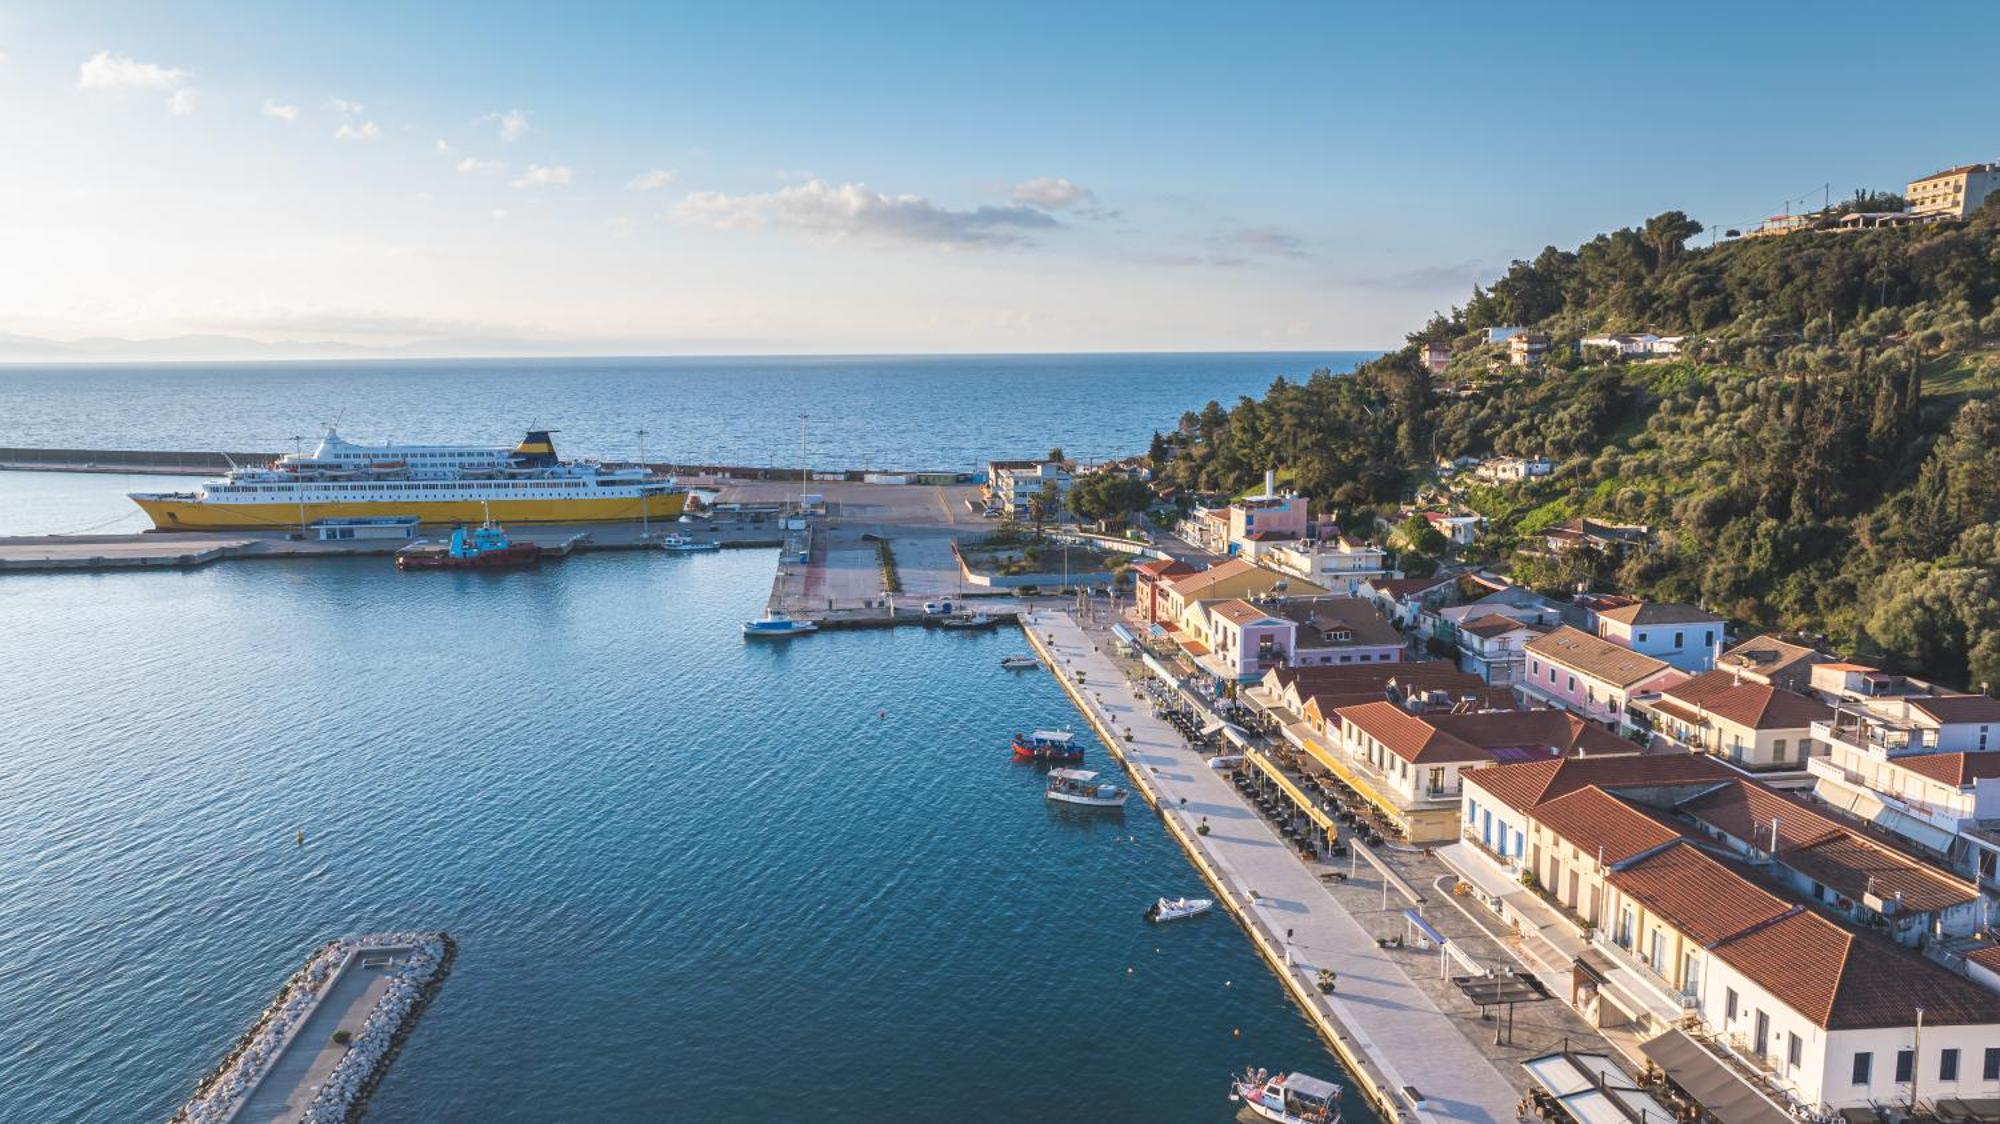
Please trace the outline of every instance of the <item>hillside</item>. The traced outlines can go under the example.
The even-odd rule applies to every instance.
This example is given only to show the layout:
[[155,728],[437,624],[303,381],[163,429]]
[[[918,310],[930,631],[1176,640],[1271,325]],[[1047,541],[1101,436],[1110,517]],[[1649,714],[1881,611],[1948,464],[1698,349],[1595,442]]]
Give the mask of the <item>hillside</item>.
[[[1547,591],[1592,587],[1706,604],[1744,626],[1825,634],[1830,644],[1951,683],[2000,685],[2000,348],[2000,199],[1969,220],[1913,227],[1735,241],[1693,250],[1683,246],[1699,229],[1674,212],[1564,252],[1550,248],[1410,336],[1412,345],[1341,378],[1319,373],[1303,384],[1276,382],[1261,400],[1209,405],[1155,444],[1164,478],[1195,491],[1234,491],[1271,465],[1285,465],[1301,493],[1338,505],[1354,523],[1373,523],[1429,485],[1439,456],[1546,455],[1559,463],[1555,476],[1532,484],[1451,488],[1452,498],[1487,515],[1492,527],[1470,556]],[[1538,530],[1584,515],[1653,527],[1652,547],[1619,560],[1586,549],[1558,556],[1539,550]],[[1617,361],[1579,355],[1574,340],[1607,330],[1687,334],[1678,359]],[[1478,330],[1495,325],[1530,325],[1552,335],[1548,362],[1536,372],[1513,368]],[[1454,356],[1436,378],[1418,361],[1415,343],[1450,343]]]

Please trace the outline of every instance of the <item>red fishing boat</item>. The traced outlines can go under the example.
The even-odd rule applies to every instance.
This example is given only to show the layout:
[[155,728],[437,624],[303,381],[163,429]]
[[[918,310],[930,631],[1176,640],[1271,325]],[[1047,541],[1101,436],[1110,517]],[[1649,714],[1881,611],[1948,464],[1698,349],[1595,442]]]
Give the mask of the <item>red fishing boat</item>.
[[1082,762],[1084,755],[1083,748],[1074,742],[1074,734],[1065,730],[1057,731],[1039,730],[1027,735],[1016,733],[1011,741],[1015,760],[1067,764]]

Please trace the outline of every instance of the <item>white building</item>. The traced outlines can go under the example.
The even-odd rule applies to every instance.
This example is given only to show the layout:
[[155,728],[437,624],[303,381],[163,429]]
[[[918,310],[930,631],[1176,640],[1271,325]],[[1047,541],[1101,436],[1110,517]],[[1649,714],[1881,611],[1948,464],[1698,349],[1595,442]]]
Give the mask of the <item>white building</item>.
[[1031,503],[1042,491],[1046,484],[1054,482],[1059,505],[1065,502],[1074,480],[1063,463],[1052,461],[990,461],[987,489],[988,504],[999,508],[1007,518],[1021,520],[1029,518]]
[[1268,545],[1258,553],[1257,559],[1261,564],[1311,581],[1334,592],[1350,596],[1360,596],[1367,583],[1380,579],[1400,577],[1401,572],[1387,569],[1387,551],[1373,543],[1341,535],[1330,538],[1282,541]]
[[1517,457],[1496,457],[1483,462],[1474,470],[1474,476],[1478,479],[1496,483],[1516,482],[1551,475],[1555,464],[1546,457],[1521,458]]
[[1687,604],[1642,602],[1595,612],[1596,635],[1632,651],[1658,658],[1683,671],[1700,672],[1712,669],[1720,652],[1724,621],[1718,616]]

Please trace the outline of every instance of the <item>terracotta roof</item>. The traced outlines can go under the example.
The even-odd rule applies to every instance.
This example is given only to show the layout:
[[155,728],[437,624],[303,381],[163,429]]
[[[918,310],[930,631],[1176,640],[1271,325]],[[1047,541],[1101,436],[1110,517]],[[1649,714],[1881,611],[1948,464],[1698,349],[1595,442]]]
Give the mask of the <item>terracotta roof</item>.
[[1666,819],[1612,795],[1592,785],[1537,806],[1531,814],[1535,820],[1587,855],[1601,855],[1605,864],[1613,864],[1684,838],[1682,831]]
[[1786,670],[1802,662],[1812,663],[1821,654],[1811,647],[1788,642],[1773,634],[1766,633],[1743,642],[1725,652],[1718,661],[1719,665],[1740,667],[1767,676]]
[[1734,775],[1706,755],[1679,754],[1675,755],[1568,757],[1542,761],[1484,767],[1464,773],[1464,780],[1518,811],[1528,811],[1541,803],[1593,784],[1615,792],[1621,788],[1720,784]]
[[1800,800],[1744,778],[1734,776],[1727,783],[1677,805],[1676,810],[1735,839],[1763,850],[1770,850],[1773,822],[1775,818],[1780,849],[1802,848],[1845,831],[1846,827]]
[[1967,695],[1931,696],[1908,699],[1910,707],[1922,711],[1941,724],[2000,722],[2000,700],[1986,695]]
[[[1567,711],[1542,709],[1538,710],[1434,715],[1426,719],[1442,730],[1505,759],[1518,759],[1529,754],[1538,757],[1585,755],[1638,756],[1642,747]],[[1508,754],[1508,750],[1528,752]]]
[[1439,730],[1430,722],[1409,714],[1393,703],[1382,701],[1341,708],[1336,712],[1344,721],[1381,742],[1389,752],[1414,764],[1491,760],[1490,756],[1485,750]]
[[1684,840],[1609,873],[1607,881],[1704,947],[1802,908],[1758,886],[1730,863],[1712,855],[1690,841]]
[[1901,908],[1927,914],[1979,898],[1979,888],[1925,864],[1897,853],[1854,834],[1844,832],[1798,849],[1781,851],[1777,861],[1857,902],[1869,895],[1884,902],[1901,901]]
[[1199,572],[1191,565],[1174,557],[1164,559],[1152,559],[1135,565],[1131,568],[1140,573],[1154,577],[1171,577]]
[[1965,954],[1967,961],[2000,974],[2000,945],[1990,945]]
[[1910,182],[1912,185],[1929,182],[1933,180],[1965,174],[1979,173],[1991,171],[2000,166],[1988,163],[1975,163],[1946,169]]
[[1546,660],[1620,687],[1632,685],[1671,669],[1669,664],[1567,626],[1562,626],[1552,632],[1529,640],[1524,647]]
[[1882,938],[1860,935],[1813,911],[1802,910],[1716,943],[1712,953],[1825,1029],[1857,1029],[1911,1026],[1914,1008],[1923,1007],[1925,1025],[1972,1025],[2000,1023],[2000,996]]
[[1629,625],[1659,625],[1709,623],[1720,623],[1722,618],[1692,605],[1681,603],[1659,603],[1641,602],[1634,604],[1598,611],[1598,617]]
[[1281,689],[1293,688],[1303,697],[1364,691],[1379,694],[1391,684],[1410,690],[1446,690],[1456,694],[1473,692],[1486,686],[1480,679],[1460,670],[1451,661],[1423,660],[1417,661],[1371,664],[1290,666],[1273,669],[1269,674]]
[[1803,729],[1815,721],[1830,721],[1835,713],[1832,708],[1791,691],[1749,681],[1738,682],[1732,672],[1715,669],[1665,689],[1662,695],[1736,724],[1758,730]]
[[1261,530],[1247,533],[1241,537],[1248,541],[1259,542],[1282,541],[1292,540],[1298,538],[1295,533],[1287,531],[1276,531]]
[[1901,756],[1895,759],[1896,764],[1919,775],[1958,788],[1965,788],[1980,780],[2000,777],[2000,749],[1980,752],[1933,753]]
[[1168,584],[1172,591],[1187,600],[1201,600],[1206,590],[1225,581],[1252,575],[1261,576],[1269,580],[1273,587],[1278,582],[1286,582],[1291,589],[1309,593],[1325,592],[1323,587],[1286,575],[1259,567],[1245,559],[1230,559],[1205,570],[1199,571],[1170,580]]
[[[1403,638],[1387,620],[1372,601],[1350,597],[1325,597],[1289,600],[1271,607],[1274,612],[1300,625],[1294,646],[1299,649],[1315,649],[1345,645],[1366,646],[1401,645]],[[1349,639],[1337,640],[1332,634],[1343,629],[1350,634]]]
[[1847,672],[1873,673],[1880,670],[1871,666],[1848,662],[1829,662],[1817,665],[1826,669]]
[[1528,627],[1520,620],[1495,613],[1487,614],[1464,622],[1459,626],[1461,630],[1488,639]]

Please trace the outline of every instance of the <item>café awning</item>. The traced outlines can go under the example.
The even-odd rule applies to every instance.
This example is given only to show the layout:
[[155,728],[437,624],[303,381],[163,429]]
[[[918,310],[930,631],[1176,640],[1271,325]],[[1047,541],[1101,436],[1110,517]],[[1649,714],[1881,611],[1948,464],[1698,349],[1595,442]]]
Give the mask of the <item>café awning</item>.
[[1796,1124],[1791,1116],[1685,1033],[1676,1028],[1641,1044],[1640,1051],[1661,1068],[1667,1077],[1724,1124]]

